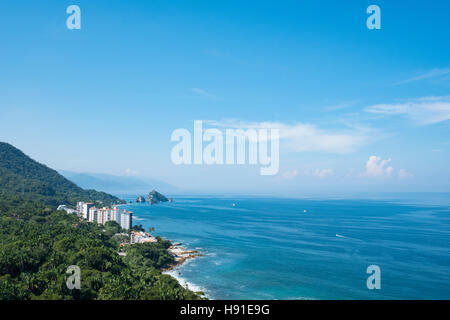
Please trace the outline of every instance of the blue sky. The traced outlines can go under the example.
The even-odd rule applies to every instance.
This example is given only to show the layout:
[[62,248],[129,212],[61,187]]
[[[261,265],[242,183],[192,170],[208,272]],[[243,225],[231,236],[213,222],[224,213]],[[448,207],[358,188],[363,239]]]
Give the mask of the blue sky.
[[[56,169],[133,175],[157,178],[181,187],[201,191],[260,193],[277,192],[300,195],[306,192],[369,191],[450,191],[449,151],[450,145],[450,25],[448,1],[192,1],[19,1],[0,2],[0,140],[12,143],[36,159]],[[276,176],[260,177],[258,166],[174,166],[170,159],[172,131],[178,128],[192,129],[194,120],[214,120],[220,125],[273,123],[290,134],[280,141],[280,173]],[[80,5],[82,15],[82,30],[68,30],[66,8],[72,4]],[[368,30],[366,8],[374,3],[381,8],[381,30]]]

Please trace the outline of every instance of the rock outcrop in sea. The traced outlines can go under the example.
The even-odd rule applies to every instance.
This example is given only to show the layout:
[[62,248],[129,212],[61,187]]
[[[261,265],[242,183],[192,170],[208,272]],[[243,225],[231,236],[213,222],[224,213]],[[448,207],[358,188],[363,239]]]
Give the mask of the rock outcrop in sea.
[[146,201],[144,197],[143,196],[139,196],[136,200],[136,203],[145,203]]
[[163,195],[155,190],[152,190],[149,194],[146,200],[151,204],[156,204],[160,202],[167,202],[170,200]]

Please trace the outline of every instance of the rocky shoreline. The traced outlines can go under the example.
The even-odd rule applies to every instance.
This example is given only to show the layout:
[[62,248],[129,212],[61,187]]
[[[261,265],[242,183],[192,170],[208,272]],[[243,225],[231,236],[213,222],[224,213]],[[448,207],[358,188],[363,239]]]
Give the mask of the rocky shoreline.
[[172,270],[176,267],[180,266],[182,264],[186,261],[190,259],[193,259],[197,257],[203,256],[205,255],[201,254],[198,250],[190,250],[182,246],[182,243],[174,243],[168,250],[175,258],[175,262],[164,269],[161,271],[166,272]]
[[174,243],[168,250],[175,258],[175,262],[167,267],[161,270],[163,274],[166,274],[171,276],[178,281],[179,284],[183,287],[198,293],[205,298],[209,298],[205,293],[203,288],[201,288],[193,284],[188,282],[184,279],[181,276],[180,270],[177,270],[181,265],[187,261],[205,255],[196,250],[190,250],[182,246],[182,243]]

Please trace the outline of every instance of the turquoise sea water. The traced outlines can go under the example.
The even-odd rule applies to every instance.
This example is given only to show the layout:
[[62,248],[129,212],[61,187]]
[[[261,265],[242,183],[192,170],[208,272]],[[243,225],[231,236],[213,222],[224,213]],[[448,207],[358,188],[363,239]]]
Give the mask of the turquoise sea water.
[[[177,270],[177,275],[193,285],[203,289],[212,299],[450,299],[450,198],[448,194],[415,194],[410,196],[372,197],[368,199],[337,199],[329,200],[264,198],[252,197],[175,197],[174,202],[155,205],[141,204],[131,204],[126,207],[134,212],[134,223],[156,228],[155,233],[192,249],[199,249],[205,256],[187,262]],[[381,290],[368,290],[366,268],[374,264],[381,268]]]

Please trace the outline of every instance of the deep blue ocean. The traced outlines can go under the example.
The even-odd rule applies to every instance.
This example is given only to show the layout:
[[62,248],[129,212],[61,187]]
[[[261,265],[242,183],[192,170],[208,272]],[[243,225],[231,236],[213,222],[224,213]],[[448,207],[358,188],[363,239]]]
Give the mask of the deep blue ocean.
[[[200,250],[204,256],[189,261],[174,271],[177,277],[188,281],[190,288],[203,290],[211,299],[450,299],[450,194],[398,194],[400,195],[323,199],[292,199],[257,197],[216,197],[184,196],[174,197],[174,203],[146,204],[130,204],[126,207],[134,213],[134,224],[141,224],[146,228],[155,227],[154,235],[160,235],[175,242],[182,242],[187,248]],[[366,285],[367,276],[366,270],[369,265],[378,265],[381,270],[381,290],[369,290]]]

